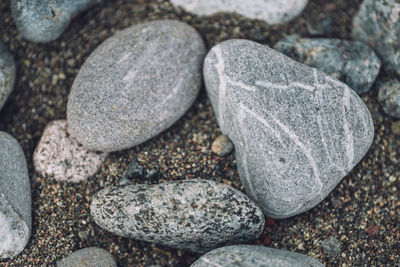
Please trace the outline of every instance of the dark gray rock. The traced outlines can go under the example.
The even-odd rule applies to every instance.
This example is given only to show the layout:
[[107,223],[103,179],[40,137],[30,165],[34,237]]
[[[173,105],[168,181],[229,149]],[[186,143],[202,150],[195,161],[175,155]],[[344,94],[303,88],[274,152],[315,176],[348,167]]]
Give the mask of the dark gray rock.
[[74,252],[70,255],[61,261],[57,262],[57,267],[118,267],[112,255],[107,251],[103,249],[95,247],[90,247],[88,248],[81,249]]
[[145,185],[130,185],[118,188],[107,188],[94,194],[90,207],[90,211],[96,223],[102,228],[119,235],[145,241],[169,246],[198,253],[205,252],[225,244],[245,243],[254,240],[261,234],[264,224],[264,217],[261,211],[246,195],[231,187],[221,183],[205,180],[192,179],[188,180],[163,183],[151,186]]
[[340,245],[340,241],[335,238],[331,236],[328,239],[324,240],[321,244],[322,248],[326,251],[328,255],[332,257],[336,257],[341,251]]
[[379,91],[378,96],[378,100],[382,107],[385,112],[389,115],[396,118],[400,118],[400,81],[399,81],[395,79],[382,83],[381,83],[377,86]]
[[323,267],[323,264],[309,256],[293,252],[276,249],[262,246],[250,245],[236,245],[232,246],[222,247],[209,252],[201,257],[190,266],[193,267],[207,267],[211,266],[226,267],[260,267],[264,266],[273,267],[303,267]]
[[400,74],[400,25],[399,21],[400,15],[400,1],[396,0],[364,0],[359,11],[353,19],[353,24],[352,35],[354,39],[362,41],[372,47],[383,62],[383,66],[386,70],[395,72]]
[[358,41],[349,41],[336,39],[316,38],[302,38],[297,35],[292,35],[284,38],[275,45],[273,48],[295,60],[308,65],[326,73],[342,81],[359,94],[365,93],[369,91],[379,73],[381,63],[380,59],[376,56],[373,50],[366,45]]
[[31,204],[30,185],[27,166],[24,154],[18,142],[11,136],[4,132],[0,132],[0,258],[7,258],[12,257],[20,253],[25,247],[28,242],[31,232]]
[[162,20],[149,22],[131,27],[117,33],[105,41],[91,54],[82,67],[73,84],[69,97],[67,109],[67,120],[70,128],[80,143],[91,150],[108,151],[115,151],[125,149],[144,142],[158,134],[170,126],[186,112],[196,98],[201,85],[201,68],[205,53],[205,46],[199,34],[190,26],[181,22],[170,20]]
[[286,218],[303,212],[315,206],[329,194],[342,178],[346,176],[367,152],[373,141],[374,129],[371,116],[366,106],[357,94],[343,83],[315,69],[299,63],[268,47],[248,40],[229,40],[216,45],[207,55],[204,65],[204,76],[206,87],[220,127],[223,133],[227,135],[234,144],[240,177],[248,194],[262,209],[265,215],[275,218]]
[[9,95],[13,89],[15,81],[16,72],[16,68],[15,63],[13,57],[8,51],[6,47],[1,43],[0,44],[0,111],[9,96]]
[[119,185],[123,186],[124,185],[132,184],[131,178],[132,179],[139,179],[143,177],[144,173],[144,169],[143,167],[138,161],[134,160],[127,166],[127,167],[121,176],[120,180]]
[[59,37],[67,27],[72,19],[81,12],[102,1],[103,0],[11,0],[11,12],[20,34],[26,39],[30,41],[43,43],[53,41]]

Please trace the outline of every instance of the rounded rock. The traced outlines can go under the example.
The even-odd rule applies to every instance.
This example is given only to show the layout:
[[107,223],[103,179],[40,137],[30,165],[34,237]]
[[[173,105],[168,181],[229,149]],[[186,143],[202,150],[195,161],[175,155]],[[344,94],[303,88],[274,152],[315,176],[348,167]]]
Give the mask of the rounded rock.
[[0,111],[7,99],[13,89],[15,81],[16,73],[16,67],[13,56],[11,55],[5,46],[1,43],[0,44]]
[[396,80],[391,80],[381,84],[378,87],[378,100],[382,107],[385,112],[389,115],[396,118],[400,118],[400,81]]
[[228,154],[232,151],[233,147],[233,146],[232,142],[228,139],[228,137],[224,135],[221,135],[217,137],[212,144],[211,149],[215,154],[222,156],[224,156]]
[[73,253],[57,263],[56,267],[118,267],[112,255],[107,251],[103,249],[95,247],[90,247],[88,248],[81,249],[74,252]]

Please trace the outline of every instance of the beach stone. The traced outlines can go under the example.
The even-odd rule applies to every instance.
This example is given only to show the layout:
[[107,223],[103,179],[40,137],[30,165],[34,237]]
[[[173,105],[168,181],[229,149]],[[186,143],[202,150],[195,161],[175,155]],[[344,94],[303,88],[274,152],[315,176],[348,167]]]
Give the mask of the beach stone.
[[76,251],[62,260],[56,263],[56,267],[118,267],[112,255],[107,251],[103,249],[95,247],[90,247],[82,249]]
[[236,245],[232,246],[229,246],[218,248],[209,252],[201,257],[190,266],[193,267],[207,267],[211,266],[228,267],[260,267],[264,266],[273,267],[323,267],[324,265],[317,260],[309,256],[293,252],[261,246],[253,245]]
[[11,0],[11,10],[14,21],[16,24],[19,32],[25,39],[33,42],[46,43],[57,39],[62,34],[69,24],[72,19],[80,13],[96,4],[100,3],[103,0],[21,0]]
[[232,142],[228,139],[228,137],[224,135],[219,135],[214,141],[211,146],[212,152],[220,156],[224,156],[228,154],[233,150],[233,146]]
[[67,108],[67,119],[69,127],[80,143],[90,150],[109,151],[115,151],[129,148],[142,143],[155,136],[169,127],[187,111],[197,96],[201,85],[201,68],[205,53],[205,46],[200,36],[193,27],[181,22],[170,20],[159,20],[133,26],[117,33],[101,44],[88,58],[80,70],[74,82],[69,96]]
[[396,0],[364,0],[361,5],[359,11],[353,19],[352,35],[354,39],[362,41],[372,47],[383,62],[383,65],[386,70],[400,74],[400,1]]
[[237,39],[225,41],[213,47],[205,59],[204,68],[205,85],[222,132],[234,143],[239,175],[248,195],[261,207],[265,215],[272,218],[286,218],[307,211],[324,199],[364,156],[372,144],[374,133],[373,121],[367,107],[356,93],[343,83],[324,73],[295,61],[268,47],[248,40]]
[[31,199],[30,184],[27,166],[23,151],[19,144],[13,137],[6,133],[0,131],[0,227],[0,258],[8,258],[13,257],[18,254],[24,249],[28,242],[31,234]]
[[200,16],[205,16],[212,15],[219,12],[234,12],[252,19],[264,20],[267,24],[276,24],[288,22],[300,14],[304,9],[308,3],[308,0],[248,0],[250,1],[234,0],[227,1],[225,0],[171,0],[171,3],[186,10],[187,11]]
[[14,86],[16,74],[16,67],[13,56],[12,56],[4,45],[4,44],[0,43],[0,111],[1,109],[5,103]]
[[260,209],[243,193],[225,184],[207,180],[191,179],[164,183],[153,185],[128,185],[124,187],[116,187],[103,189],[93,196],[90,207],[90,212],[97,224],[104,229],[118,235],[198,253],[206,252],[221,245],[250,242],[257,238],[263,230],[264,224],[264,217]]
[[324,250],[326,251],[329,256],[334,257],[335,257],[340,254],[341,250],[340,245],[340,241],[335,238],[331,236],[329,238],[323,241],[322,241],[321,245]]
[[98,153],[89,151],[82,146],[70,133],[66,120],[57,120],[51,122],[47,125],[39,142],[34,152],[33,161],[35,169],[41,176],[48,177],[54,177],[57,181],[61,181],[77,183],[83,181],[92,176],[100,169],[102,162],[107,158],[107,153]]
[[315,68],[328,74],[345,83],[359,94],[365,93],[369,91],[379,73],[381,62],[372,49],[366,45],[358,41],[351,41],[335,39],[319,38],[302,38],[297,35],[292,35],[284,38],[277,43],[273,48],[295,60]]
[[400,118],[400,81],[394,79],[383,83],[381,83],[377,86],[378,88],[378,100],[382,107],[385,112],[386,113],[391,116],[396,118]]

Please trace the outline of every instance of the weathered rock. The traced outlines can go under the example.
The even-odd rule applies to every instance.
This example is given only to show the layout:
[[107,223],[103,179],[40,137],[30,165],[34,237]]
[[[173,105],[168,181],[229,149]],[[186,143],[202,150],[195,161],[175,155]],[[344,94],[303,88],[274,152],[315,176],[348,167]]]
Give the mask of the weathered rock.
[[275,24],[287,22],[298,16],[303,11],[309,0],[249,0],[250,1],[234,0],[227,1],[225,0],[171,0],[172,4],[183,8],[190,12],[201,16],[214,14],[220,12],[234,12],[252,19],[259,19],[264,21],[269,24]]
[[248,194],[262,209],[265,215],[275,218],[286,218],[303,212],[315,206],[328,195],[344,176],[348,174],[367,152],[373,140],[374,130],[372,119],[368,109],[356,93],[343,83],[315,69],[299,63],[268,47],[248,40],[228,40],[217,45],[207,55],[204,65],[204,75],[206,87],[220,127],[223,133],[227,135],[234,144],[240,177]]
[[342,81],[359,94],[365,93],[369,91],[379,73],[381,63],[380,59],[376,56],[373,50],[366,45],[358,41],[351,41],[335,39],[317,38],[302,38],[298,35],[286,36],[273,47],[280,52],[290,57],[295,60],[308,65],[326,73]]
[[77,183],[83,181],[92,176],[96,173],[107,156],[107,153],[99,153],[88,151],[70,134],[66,120],[58,120],[52,122],[47,125],[33,155],[33,159],[35,170],[43,176],[53,177],[58,181],[64,181]]
[[67,118],[69,127],[80,143],[91,150],[108,151],[115,151],[125,149],[144,142],[158,134],[170,126],[184,114],[194,101],[199,91],[201,84],[201,68],[205,52],[204,44],[199,34],[190,26],[181,22],[170,20],[163,20],[149,22],[131,27],[117,33],[108,39],[95,50],[86,61],[79,72],[72,87],[67,106]]
[[121,186],[125,185],[132,184],[132,183],[131,179],[139,179],[143,177],[144,175],[144,168],[138,161],[134,160],[127,166],[127,167],[123,173],[120,178],[119,185]]
[[264,218],[260,209],[244,194],[230,186],[212,181],[194,179],[189,180],[170,182],[150,186],[144,185],[132,185],[116,188],[107,188],[95,194],[90,205],[90,211],[96,223],[103,228],[118,235],[169,246],[198,253],[205,252],[225,244],[232,244],[252,241],[261,234],[264,224]]
[[214,153],[221,156],[224,156],[228,154],[232,151],[233,147],[233,146],[232,142],[228,139],[228,137],[224,135],[221,135],[217,137],[212,144],[211,148]]
[[11,0],[11,12],[20,34],[26,39],[30,41],[43,43],[52,41],[58,38],[62,34],[69,24],[72,19],[81,12],[102,1],[103,0],[21,0]]
[[16,72],[16,68],[15,63],[13,57],[8,51],[6,47],[1,43],[0,44],[0,111],[9,96],[9,95],[13,89],[15,81]]
[[389,71],[393,71],[400,74],[400,3],[398,0],[364,0],[359,11],[353,19],[353,25],[352,34],[353,38],[364,42],[373,48],[382,61],[385,69]]
[[12,257],[20,253],[25,247],[28,242],[31,232],[31,205],[30,184],[28,175],[28,171],[24,154],[18,142],[12,137],[6,133],[0,131],[0,258],[5,258]]
[[95,247],[90,247],[88,248],[81,249],[74,252],[70,255],[64,259],[58,262],[57,263],[56,267],[118,267],[112,255],[107,251],[103,249]]
[[384,111],[389,115],[393,117],[400,118],[400,81],[399,81],[395,79],[379,84],[378,87],[379,92],[378,95],[378,100]]
[[190,266],[193,267],[207,267],[211,266],[228,267],[260,267],[264,266],[273,267],[302,267],[300,266],[309,267],[320,267],[324,266],[323,264],[309,256],[293,252],[276,249],[262,246],[250,245],[235,245],[231,246],[221,247],[209,252],[201,257]]
[[332,257],[336,257],[341,251],[340,245],[340,241],[335,238],[331,236],[328,239],[324,240],[321,244],[322,248],[326,251],[328,255]]

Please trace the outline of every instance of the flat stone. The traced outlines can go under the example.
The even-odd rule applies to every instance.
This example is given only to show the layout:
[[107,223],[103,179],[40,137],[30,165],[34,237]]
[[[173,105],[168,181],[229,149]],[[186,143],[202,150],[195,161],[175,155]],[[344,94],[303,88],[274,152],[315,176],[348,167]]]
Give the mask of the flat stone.
[[31,199],[30,184],[27,166],[24,154],[18,142],[11,136],[6,133],[0,131],[0,227],[0,258],[8,258],[13,257],[18,254],[24,249],[28,242],[31,234]]
[[232,244],[250,242],[257,238],[263,230],[264,222],[264,217],[260,209],[243,193],[227,185],[207,180],[192,179],[187,180],[163,183],[154,185],[128,185],[124,187],[107,188],[100,191],[93,196],[90,207],[90,211],[96,223],[104,229],[118,235],[199,253],[205,252],[225,244]]
[[236,245],[232,246],[221,247],[209,252],[201,257],[190,266],[193,267],[207,267],[211,266],[228,267],[260,267],[264,266],[273,267],[320,267],[325,266],[317,260],[309,256],[293,252],[276,249],[268,247],[253,245]]
[[277,24],[287,22],[293,19],[301,13],[308,3],[308,0],[250,0],[246,1],[238,0],[232,0],[228,1],[224,0],[171,0],[171,3],[199,16],[205,16],[212,15],[219,12],[234,12],[252,19],[264,20],[267,24]]
[[13,56],[11,55],[5,46],[1,43],[0,44],[0,111],[9,96],[9,95],[13,89],[15,81],[16,73],[16,67]]
[[32,0],[11,0],[11,10],[14,21],[16,23],[19,33],[26,39],[33,42],[46,43],[57,39],[65,30],[73,18],[83,11],[102,1],[102,0]]
[[217,45],[210,51],[205,60],[204,67],[205,84],[222,133],[228,136],[235,146],[235,153],[238,164],[239,175],[248,195],[261,207],[266,216],[274,218],[285,218],[307,211],[322,201],[364,156],[372,144],[374,133],[373,121],[367,107],[356,93],[343,83],[324,73],[297,62],[266,46],[247,40],[228,40]]
[[400,118],[400,81],[399,81],[395,79],[382,83],[378,84],[378,100],[384,111],[389,115],[396,118]]
[[233,146],[232,142],[228,139],[228,137],[224,135],[221,135],[217,137],[212,144],[211,148],[213,153],[218,154],[216,155],[224,156],[228,154],[233,150]]
[[96,173],[107,156],[107,153],[98,153],[89,151],[82,146],[70,133],[66,120],[56,120],[47,125],[39,142],[34,152],[33,159],[35,169],[41,176],[48,177],[53,177],[58,181],[63,181],[77,183],[83,181],[92,176]]
[[129,148],[144,142],[157,135],[169,127],[181,117],[189,108],[198,94],[201,84],[201,68],[205,53],[205,46],[200,36],[195,29],[182,22],[170,20],[159,20],[133,26],[115,34],[100,45],[89,57],[80,70],[74,82],[69,96],[67,110],[67,121],[72,133],[76,136],[77,140],[90,150],[107,151],[115,151]]
[[81,249],[74,252],[70,255],[57,263],[56,267],[118,267],[112,255],[107,251],[103,249],[95,247],[90,247],[88,248]]
[[379,73],[381,62],[372,49],[366,45],[358,41],[351,41],[335,39],[319,38],[302,38],[297,35],[292,35],[284,38],[277,43],[273,48],[297,61],[316,68],[321,71],[326,73],[345,83],[359,94],[365,93],[369,91]]
[[335,257],[340,254],[341,250],[340,245],[340,241],[335,238],[331,236],[329,238],[323,241],[322,241],[321,245],[324,250],[326,251],[329,256],[334,257]]

